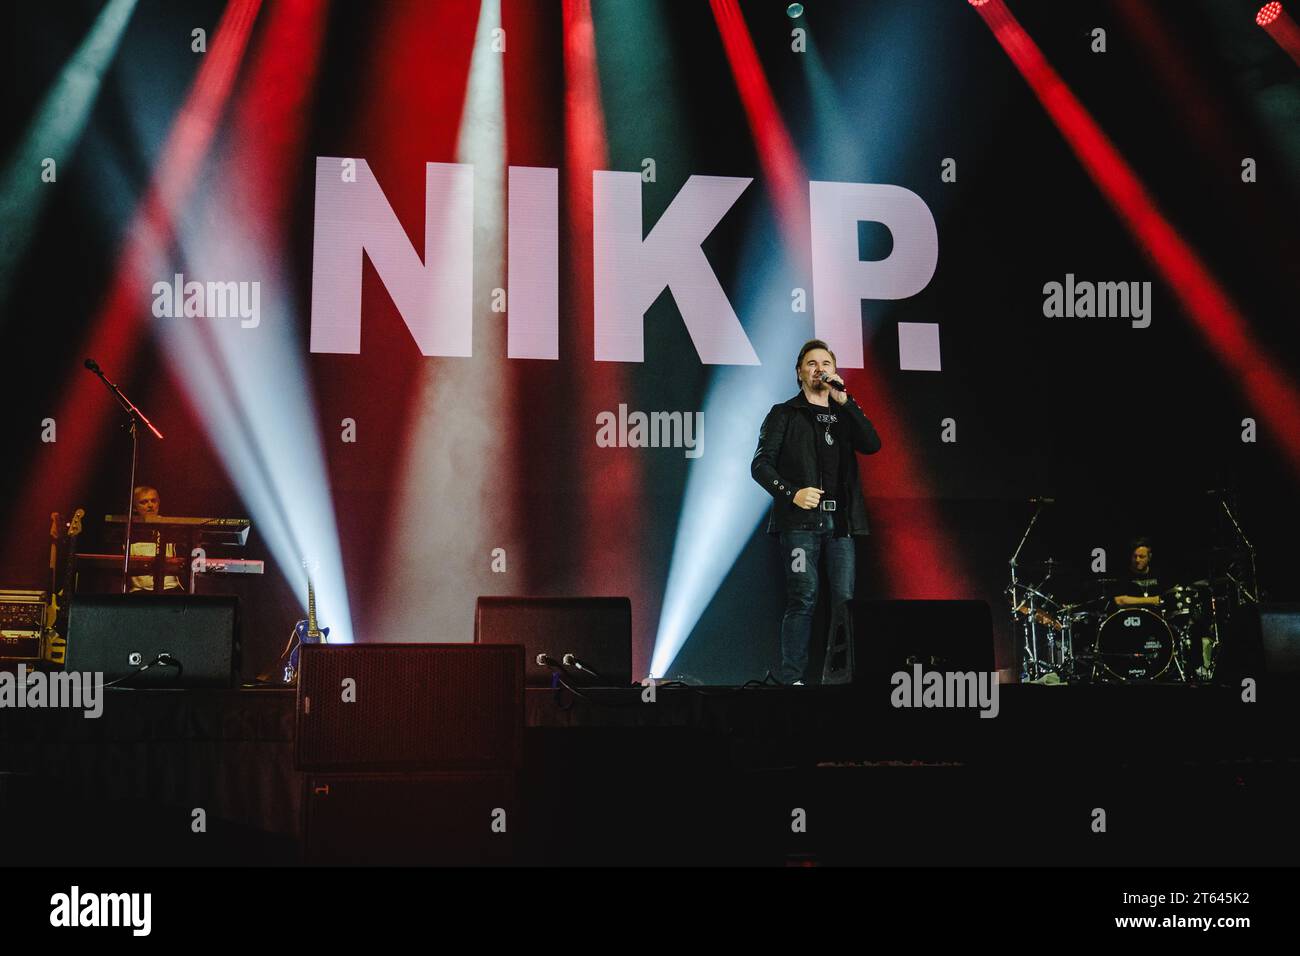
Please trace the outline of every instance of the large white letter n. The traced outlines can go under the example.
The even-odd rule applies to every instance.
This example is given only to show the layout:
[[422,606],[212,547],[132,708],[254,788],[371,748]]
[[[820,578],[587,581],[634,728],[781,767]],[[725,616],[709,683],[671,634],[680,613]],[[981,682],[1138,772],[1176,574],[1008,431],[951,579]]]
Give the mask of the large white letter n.
[[668,286],[702,362],[709,364],[758,365],[758,359],[701,246],[752,179],[692,175],[644,239],[642,233],[641,174],[631,172],[593,171],[593,260],[595,352],[596,360],[639,362],[644,361],[644,313]]
[[424,258],[417,253],[365,160],[356,160],[355,182],[340,175],[343,159],[317,156],[310,347],[311,352],[359,354],[363,255],[367,255],[424,356],[471,356],[472,345],[473,207],[473,167],[461,164],[426,163]]

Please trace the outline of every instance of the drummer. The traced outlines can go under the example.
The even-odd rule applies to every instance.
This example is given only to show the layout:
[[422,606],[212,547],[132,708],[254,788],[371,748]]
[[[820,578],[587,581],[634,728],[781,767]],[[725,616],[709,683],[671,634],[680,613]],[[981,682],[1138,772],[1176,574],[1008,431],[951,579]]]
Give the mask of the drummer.
[[1121,580],[1120,587],[1123,593],[1113,598],[1114,604],[1119,607],[1142,606],[1160,607],[1161,602],[1159,585],[1152,566],[1153,552],[1151,541],[1145,537],[1138,537],[1131,543],[1129,558],[1129,575]]
[[[1121,581],[1120,587],[1126,592],[1112,599],[1117,607],[1150,606],[1159,609],[1162,603],[1159,584],[1153,569],[1153,550],[1149,539],[1141,537],[1133,541],[1130,551],[1129,576]],[[1194,629],[1188,639],[1200,644],[1200,661],[1196,662],[1194,674],[1200,679],[1207,680],[1212,676],[1213,641],[1203,622],[1194,617],[1188,624]],[[1178,605],[1172,605],[1166,613],[1175,614]],[[1190,659],[1187,666],[1193,666]]]

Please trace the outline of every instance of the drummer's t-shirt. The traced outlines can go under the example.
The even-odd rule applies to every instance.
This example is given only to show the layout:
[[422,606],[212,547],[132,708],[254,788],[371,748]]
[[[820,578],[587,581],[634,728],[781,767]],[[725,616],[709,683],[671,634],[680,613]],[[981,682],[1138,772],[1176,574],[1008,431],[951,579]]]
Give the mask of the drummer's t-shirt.
[[1156,596],[1160,594],[1157,578],[1148,573],[1147,575],[1130,577],[1127,581],[1123,582],[1122,588],[1118,593],[1122,595],[1133,596]]

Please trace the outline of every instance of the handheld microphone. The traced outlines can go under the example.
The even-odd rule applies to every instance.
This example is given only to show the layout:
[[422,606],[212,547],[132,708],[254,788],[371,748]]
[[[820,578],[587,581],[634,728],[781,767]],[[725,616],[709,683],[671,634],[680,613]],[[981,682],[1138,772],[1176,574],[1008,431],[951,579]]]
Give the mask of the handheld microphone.
[[1030,503],[1035,504],[1039,504],[1050,505],[1055,503],[1055,499],[1050,497],[1042,497],[1036,496],[1029,499]]
[[538,666],[549,667],[553,669],[558,669],[563,670],[563,664],[555,659],[543,652],[538,654],[535,660]]
[[848,393],[844,385],[831,379],[828,373],[822,372],[819,377],[821,381],[829,386],[833,390]]
[[89,370],[98,375],[101,374],[101,370],[97,362],[91,358],[86,358],[83,365]]
[[595,670],[585,665],[572,653],[566,653],[563,657],[563,663],[566,667],[570,667],[589,675],[599,680],[604,680]]

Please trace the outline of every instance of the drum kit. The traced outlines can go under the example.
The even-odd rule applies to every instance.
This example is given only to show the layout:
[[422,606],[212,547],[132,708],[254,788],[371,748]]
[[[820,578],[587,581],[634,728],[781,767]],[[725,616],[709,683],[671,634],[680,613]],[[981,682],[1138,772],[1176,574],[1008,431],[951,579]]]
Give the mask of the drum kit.
[[[1059,563],[1050,559],[1038,564],[1047,574],[1033,585],[1017,581],[1008,589],[1017,626],[1022,636],[1022,679],[1029,681],[1082,681],[1149,682],[1167,680],[1202,682],[1213,681],[1225,620],[1236,601],[1236,581],[1230,574],[1176,585],[1162,591],[1158,604],[1116,606],[1113,598],[1127,590],[1120,578],[1096,577],[1081,589],[1054,581]],[[1068,602],[1061,595],[1072,592],[1081,599]]]
[[1134,592],[1128,579],[1082,575],[1053,558],[1028,563],[1017,560],[1042,509],[1035,513],[1011,561],[1011,580],[1007,592],[1020,645],[1022,682],[1055,683],[1075,681],[1146,683],[1162,681],[1197,683],[1213,682],[1223,638],[1228,635],[1234,610],[1259,601],[1255,583],[1254,550],[1225,502],[1220,501],[1239,537],[1231,547],[1210,547],[1189,556],[1190,565],[1203,568],[1203,576],[1166,587],[1150,600],[1119,603],[1115,599]]

